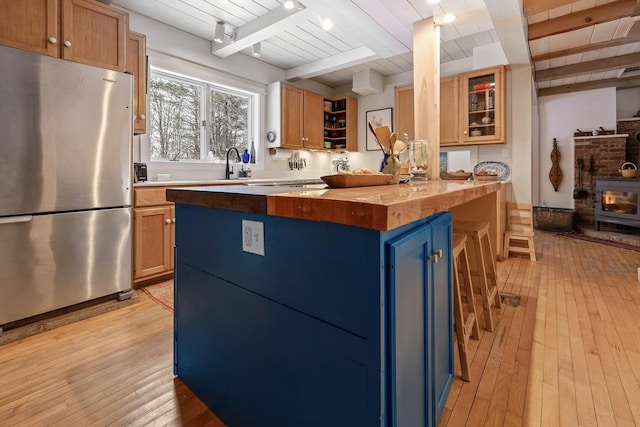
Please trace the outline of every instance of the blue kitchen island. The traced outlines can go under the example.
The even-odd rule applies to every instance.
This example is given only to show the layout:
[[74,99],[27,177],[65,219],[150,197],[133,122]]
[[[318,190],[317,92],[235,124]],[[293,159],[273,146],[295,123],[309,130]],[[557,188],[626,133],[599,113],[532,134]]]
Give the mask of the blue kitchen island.
[[447,209],[493,194],[499,187],[497,183],[438,182],[341,189],[304,189],[282,186],[228,186],[169,189],[166,197],[176,203],[175,373],[228,426],[436,426],[451,386],[454,371],[453,350],[451,215]]

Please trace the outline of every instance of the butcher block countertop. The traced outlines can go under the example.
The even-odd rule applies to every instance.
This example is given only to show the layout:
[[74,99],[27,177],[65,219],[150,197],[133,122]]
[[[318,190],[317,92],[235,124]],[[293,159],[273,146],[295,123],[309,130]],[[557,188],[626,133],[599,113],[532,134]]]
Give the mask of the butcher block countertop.
[[323,221],[384,231],[391,230],[448,209],[498,191],[502,184],[497,182],[452,181],[439,180],[426,182],[351,188],[325,189],[310,188],[306,189],[283,186],[223,186],[176,188],[167,190],[167,200],[185,204],[317,221]]

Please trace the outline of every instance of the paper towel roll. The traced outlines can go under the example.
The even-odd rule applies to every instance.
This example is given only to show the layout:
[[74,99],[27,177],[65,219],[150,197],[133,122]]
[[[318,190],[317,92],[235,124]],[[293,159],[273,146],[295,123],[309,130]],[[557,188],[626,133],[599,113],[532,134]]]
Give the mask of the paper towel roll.
[[292,150],[285,149],[279,148],[274,148],[269,152],[273,153],[271,155],[272,159],[277,160],[287,160],[291,157],[292,153]]

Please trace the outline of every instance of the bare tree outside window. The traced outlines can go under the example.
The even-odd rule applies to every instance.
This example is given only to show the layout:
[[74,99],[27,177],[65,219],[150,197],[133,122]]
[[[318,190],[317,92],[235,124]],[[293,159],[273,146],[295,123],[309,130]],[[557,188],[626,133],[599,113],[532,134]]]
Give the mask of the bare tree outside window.
[[195,160],[200,159],[200,95],[201,91],[198,86],[156,77],[151,79],[149,89],[151,120],[151,158],[173,160],[184,159]]
[[235,146],[241,152],[250,146],[252,96],[245,94],[226,90],[207,83],[152,70],[150,77],[149,97],[150,113],[151,160],[198,160],[218,161],[225,160],[227,150]]
[[249,99],[246,97],[237,96],[213,90],[209,92],[210,106],[211,106],[209,122],[210,126],[210,133],[209,150],[213,155],[213,159],[223,159],[226,155],[227,149],[234,147],[241,151],[248,148],[248,143],[249,138],[248,133]]

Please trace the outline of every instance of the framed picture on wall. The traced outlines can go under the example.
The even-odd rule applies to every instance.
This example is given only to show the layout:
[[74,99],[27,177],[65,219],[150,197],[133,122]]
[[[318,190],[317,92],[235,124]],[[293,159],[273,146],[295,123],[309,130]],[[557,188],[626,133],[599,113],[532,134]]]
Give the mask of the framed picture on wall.
[[380,147],[376,141],[375,136],[369,128],[368,123],[371,122],[374,129],[381,126],[387,125],[393,132],[392,108],[387,108],[383,109],[373,110],[366,112],[366,121],[365,125],[366,135],[366,150],[371,151],[380,150]]

